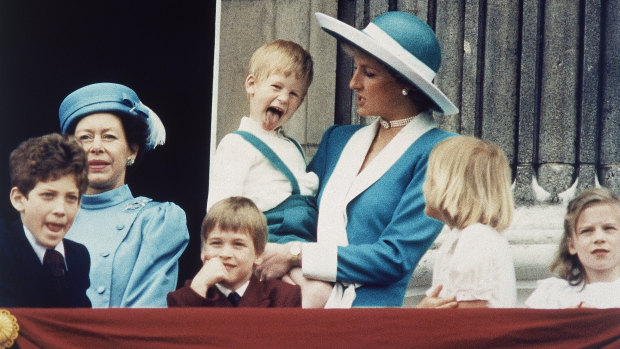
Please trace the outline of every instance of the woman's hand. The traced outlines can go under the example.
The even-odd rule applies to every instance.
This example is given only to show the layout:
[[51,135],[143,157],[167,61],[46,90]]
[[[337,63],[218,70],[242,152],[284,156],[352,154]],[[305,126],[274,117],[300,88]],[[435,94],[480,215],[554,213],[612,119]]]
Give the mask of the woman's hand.
[[264,251],[261,257],[261,263],[257,265],[255,272],[260,280],[267,280],[280,278],[289,271],[292,266],[290,259],[290,247],[291,243],[283,244],[271,243],[267,243]]
[[454,308],[458,307],[458,302],[456,301],[456,297],[449,298],[440,298],[439,295],[443,286],[439,285],[432,291],[430,295],[425,297],[415,308]]

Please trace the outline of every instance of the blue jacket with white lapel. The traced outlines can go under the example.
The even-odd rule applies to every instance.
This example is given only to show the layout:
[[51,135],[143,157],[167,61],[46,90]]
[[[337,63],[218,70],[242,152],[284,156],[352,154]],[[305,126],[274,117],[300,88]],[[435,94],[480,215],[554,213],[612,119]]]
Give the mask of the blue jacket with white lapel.
[[[364,284],[356,290],[356,296],[353,306],[401,306],[412,274],[419,261],[440,232],[444,224],[425,215],[425,201],[422,191],[429,154],[433,147],[442,140],[456,134],[435,128],[431,128],[410,145],[391,167],[383,169],[374,182],[353,197],[348,198],[346,205],[348,246],[339,246],[337,252],[337,281]],[[348,141],[364,125],[351,125],[347,126],[332,126],[325,133],[318,150],[309,166],[309,170],[314,171],[320,178],[318,200],[320,206],[324,189],[335,168]],[[365,154],[368,149],[358,149]],[[322,206],[318,207],[320,216]]]

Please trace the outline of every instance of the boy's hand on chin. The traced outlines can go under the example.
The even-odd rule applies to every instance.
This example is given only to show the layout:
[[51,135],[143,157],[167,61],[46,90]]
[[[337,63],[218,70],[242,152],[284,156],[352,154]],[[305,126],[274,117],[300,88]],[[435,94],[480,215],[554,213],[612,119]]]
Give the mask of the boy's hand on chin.
[[222,281],[228,277],[228,273],[220,258],[212,258],[205,261],[205,262],[197,274],[192,281],[190,286],[195,292],[204,297],[206,297],[207,289]]

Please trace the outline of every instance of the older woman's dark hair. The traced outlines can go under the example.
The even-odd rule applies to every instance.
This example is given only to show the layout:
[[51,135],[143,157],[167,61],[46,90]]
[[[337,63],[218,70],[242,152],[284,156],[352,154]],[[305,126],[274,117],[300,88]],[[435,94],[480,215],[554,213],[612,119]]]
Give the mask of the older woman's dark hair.
[[551,266],[551,271],[560,277],[568,281],[570,285],[574,286],[583,282],[585,277],[583,265],[576,254],[574,255],[569,252],[569,246],[570,240],[574,238],[576,226],[579,217],[584,210],[598,204],[608,204],[615,205],[620,211],[620,199],[608,188],[601,187],[586,190],[570,201],[567,207],[567,211],[564,221],[564,233],[561,240],[557,254]]
[[30,191],[40,182],[45,182],[58,179],[66,175],[74,175],[80,195],[86,191],[88,184],[88,168],[87,157],[83,149],[73,136],[53,133],[39,137],[31,138],[21,143],[10,155],[9,163],[11,186],[19,189],[21,193],[27,197]]
[[[140,160],[145,149],[145,142],[148,137],[149,130],[146,122],[135,116],[114,112],[109,112],[120,119],[128,144],[138,146],[139,150],[136,159],[136,163]],[[71,123],[67,130],[67,134],[74,134],[77,125],[82,118],[89,116],[87,115],[76,120]]]

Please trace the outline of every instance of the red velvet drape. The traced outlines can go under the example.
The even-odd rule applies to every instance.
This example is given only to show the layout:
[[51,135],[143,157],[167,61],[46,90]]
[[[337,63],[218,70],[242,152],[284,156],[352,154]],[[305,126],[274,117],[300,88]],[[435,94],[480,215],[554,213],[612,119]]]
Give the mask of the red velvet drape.
[[17,319],[21,329],[16,343],[21,348],[220,348],[327,348],[365,347],[369,348],[404,347],[435,348],[494,348],[517,347],[540,348],[620,348],[620,309],[599,310],[595,309],[540,310],[524,309],[450,309],[442,310],[420,309],[361,309],[339,310],[192,308],[158,309],[35,309],[15,308],[9,310]]

